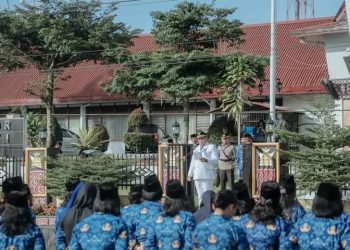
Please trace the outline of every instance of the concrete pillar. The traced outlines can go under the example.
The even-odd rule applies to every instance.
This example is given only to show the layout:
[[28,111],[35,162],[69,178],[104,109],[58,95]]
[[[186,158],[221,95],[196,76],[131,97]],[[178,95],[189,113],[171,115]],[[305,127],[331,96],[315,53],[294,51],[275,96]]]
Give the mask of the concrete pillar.
[[80,108],[80,129],[82,130],[87,128],[86,112],[86,105],[81,105]]

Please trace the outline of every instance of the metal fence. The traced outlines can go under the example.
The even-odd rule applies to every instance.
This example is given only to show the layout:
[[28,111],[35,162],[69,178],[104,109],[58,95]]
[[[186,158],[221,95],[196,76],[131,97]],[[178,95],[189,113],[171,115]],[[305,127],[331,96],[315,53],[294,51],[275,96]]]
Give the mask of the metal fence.
[[158,153],[146,153],[144,154],[119,154],[113,155],[113,159],[120,161],[125,161],[129,166],[125,168],[126,174],[131,176],[127,180],[123,180],[118,183],[118,185],[122,190],[136,184],[140,184],[144,183],[144,178],[150,175],[154,174],[158,174]]
[[24,177],[24,157],[8,157],[0,156],[0,185],[2,185],[3,181],[11,177],[20,176]]
[[[121,162],[121,164],[127,166],[121,170],[124,171],[120,174],[129,178],[125,179],[119,181],[118,185],[120,189],[126,189],[136,184],[140,184],[144,183],[144,178],[152,174],[158,174],[158,153],[135,153],[137,154],[129,153],[124,154],[115,154],[110,156],[113,160]],[[81,159],[81,157],[76,155],[66,155],[65,157],[77,160]],[[94,157],[93,155],[89,157]]]

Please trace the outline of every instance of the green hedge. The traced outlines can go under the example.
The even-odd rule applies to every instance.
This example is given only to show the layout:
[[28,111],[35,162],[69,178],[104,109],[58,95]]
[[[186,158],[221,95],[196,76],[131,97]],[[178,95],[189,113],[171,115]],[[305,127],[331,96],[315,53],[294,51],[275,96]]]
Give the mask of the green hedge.
[[136,108],[138,109],[133,110],[129,116],[127,123],[128,124],[128,128],[132,130],[137,130],[144,125],[149,124],[149,120],[146,114],[141,108]]
[[127,149],[128,149],[133,152],[146,152],[147,150],[152,151],[158,146],[154,143],[154,135],[145,133],[129,132],[131,133],[124,134],[123,138]]
[[121,181],[126,181],[135,177],[134,173],[131,167],[133,163],[126,160],[117,159],[107,155],[102,154],[89,157],[69,157],[60,155],[55,158],[47,158],[48,164],[46,183],[45,183],[48,189],[48,193],[54,196],[63,197],[66,192],[64,183],[66,183],[71,177],[78,177],[83,181],[99,184],[109,182],[117,183]]

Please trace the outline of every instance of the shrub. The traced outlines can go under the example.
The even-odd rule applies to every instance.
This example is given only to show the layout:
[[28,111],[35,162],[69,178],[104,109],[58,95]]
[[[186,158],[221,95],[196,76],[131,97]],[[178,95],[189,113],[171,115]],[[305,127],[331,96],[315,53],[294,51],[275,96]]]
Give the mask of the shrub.
[[34,204],[32,208],[35,213],[40,216],[55,216],[57,208],[54,202],[50,202],[52,203],[50,203],[46,205],[39,204],[35,205]]
[[[45,115],[43,116],[35,113],[29,112],[29,113],[25,115],[27,123],[27,130],[28,142],[30,147],[38,147],[42,146],[42,143],[40,138],[39,137],[39,131],[41,127],[47,128],[45,127],[47,126],[46,119],[47,119]],[[60,126],[56,118],[52,116],[52,130],[53,132],[52,135],[50,148],[55,146],[57,142],[62,141],[62,131]]]
[[154,135],[152,134],[133,132],[129,132],[131,133],[128,133],[123,136],[124,142],[127,148],[132,151],[135,152],[143,152],[147,151],[147,149],[151,151],[152,150],[157,146],[154,142]]
[[149,124],[149,120],[146,114],[141,108],[136,108],[138,109],[133,110],[130,115],[127,122],[128,126],[129,129],[138,132],[141,126]]
[[49,194],[54,196],[63,197],[66,191],[64,185],[71,177],[79,177],[82,181],[91,182],[89,183],[99,184],[107,182],[119,183],[121,181],[126,181],[129,179],[134,177],[134,173],[129,166],[133,164],[126,160],[119,160],[107,155],[100,154],[85,158],[77,157],[73,157],[59,156],[55,158],[48,158],[48,166],[46,184]]
[[235,136],[237,135],[237,131],[236,126],[237,126],[232,118],[229,118],[225,115],[215,119],[210,126],[208,132],[209,142],[217,145],[221,143],[221,137],[223,133],[230,135]]

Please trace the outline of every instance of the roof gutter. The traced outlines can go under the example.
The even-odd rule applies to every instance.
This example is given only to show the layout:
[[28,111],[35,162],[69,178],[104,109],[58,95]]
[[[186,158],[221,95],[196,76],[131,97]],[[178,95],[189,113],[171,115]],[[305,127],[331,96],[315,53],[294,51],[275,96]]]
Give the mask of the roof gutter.
[[319,41],[308,39],[305,37],[299,37],[300,42],[304,44],[309,44],[321,46],[325,46],[325,43],[323,41]]

